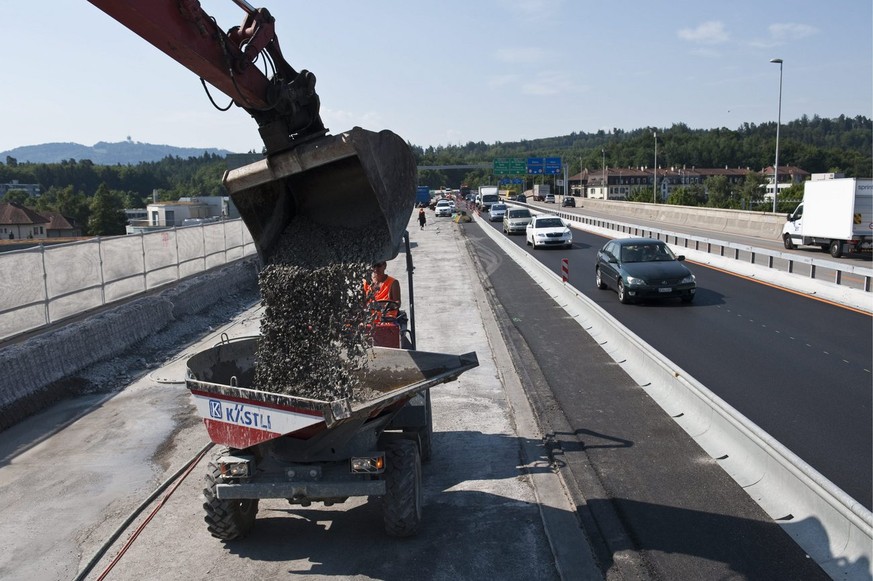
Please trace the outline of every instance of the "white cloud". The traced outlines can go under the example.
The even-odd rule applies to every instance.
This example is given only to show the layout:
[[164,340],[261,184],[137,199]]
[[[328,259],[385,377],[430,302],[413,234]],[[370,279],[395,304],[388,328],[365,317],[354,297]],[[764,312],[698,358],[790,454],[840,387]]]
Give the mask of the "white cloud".
[[716,58],[721,56],[721,53],[711,48],[701,47],[692,50],[692,54],[702,57],[707,58]]
[[769,31],[772,39],[777,42],[784,42],[792,40],[797,40],[811,36],[818,33],[818,29],[809,25],[794,23],[777,23],[769,26]]
[[523,94],[536,96],[547,96],[571,93],[580,93],[588,90],[587,86],[578,84],[576,81],[577,76],[568,73],[557,71],[545,71],[538,74],[532,79],[522,84],[521,91]]
[[514,84],[518,82],[520,77],[518,75],[508,74],[509,75],[495,76],[489,77],[488,82],[488,86],[492,88],[499,88]]
[[718,21],[707,21],[699,25],[695,28],[688,28],[680,29],[677,34],[681,38],[688,41],[703,44],[719,44],[729,41],[729,34],[725,29],[723,23]]
[[322,107],[320,112],[326,126],[330,128],[332,132],[349,130],[353,125],[369,129],[377,128],[381,129],[384,125],[384,118],[380,113],[373,111],[359,113]]
[[545,61],[549,53],[541,48],[533,47],[527,48],[505,48],[497,50],[495,54],[496,59],[500,61],[515,64],[530,64]]
[[500,0],[505,9],[513,13],[518,20],[522,22],[539,22],[552,20],[560,14],[564,0]]
[[768,27],[769,36],[765,39],[750,42],[750,45],[757,48],[770,48],[787,44],[789,42],[798,40],[818,34],[819,30],[812,26],[804,24],[794,23],[775,23]]

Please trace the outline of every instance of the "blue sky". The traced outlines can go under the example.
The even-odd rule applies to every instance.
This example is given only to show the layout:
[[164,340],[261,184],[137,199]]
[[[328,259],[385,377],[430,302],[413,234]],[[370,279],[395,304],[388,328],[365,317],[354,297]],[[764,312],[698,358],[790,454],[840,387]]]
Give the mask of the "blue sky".
[[[680,121],[693,128],[738,127],[744,123],[776,121],[780,70],[770,59],[783,58],[782,122],[806,116],[873,115],[873,8],[869,0],[737,0],[726,3],[685,0],[498,0],[419,2],[412,0],[321,0],[314,2],[279,0],[250,3],[267,7],[275,17],[283,53],[292,66],[315,73],[324,122],[333,134],[358,126],[375,130],[390,129],[416,145],[429,146],[530,139],[616,128],[667,127]],[[5,86],[0,121],[0,152],[19,146],[53,142],[133,141],[189,147],[216,147],[241,152],[262,148],[255,122],[242,110],[215,111],[196,76],[84,0],[47,0],[43,2],[0,0],[6,25]],[[243,12],[229,0],[200,0],[203,7],[225,30],[242,22]],[[216,91],[216,101],[223,104],[229,100]]]

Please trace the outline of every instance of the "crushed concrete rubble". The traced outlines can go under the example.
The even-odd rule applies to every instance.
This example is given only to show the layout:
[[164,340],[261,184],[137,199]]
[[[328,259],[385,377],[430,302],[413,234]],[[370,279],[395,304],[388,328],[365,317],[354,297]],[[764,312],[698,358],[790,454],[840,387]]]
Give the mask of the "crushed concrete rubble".
[[286,228],[270,261],[259,276],[260,293],[265,308],[256,358],[255,382],[256,389],[327,401],[345,398],[361,402],[370,392],[361,382],[367,363],[367,351],[373,344],[366,327],[373,322],[361,282],[371,274],[374,257],[371,249],[379,247],[379,235],[372,227],[358,230],[324,227],[296,217]]

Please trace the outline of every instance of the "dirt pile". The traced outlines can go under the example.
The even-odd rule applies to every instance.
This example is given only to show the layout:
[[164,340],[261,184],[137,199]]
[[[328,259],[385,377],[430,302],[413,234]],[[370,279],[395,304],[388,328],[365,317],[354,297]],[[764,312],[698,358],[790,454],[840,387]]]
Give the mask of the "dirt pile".
[[325,228],[302,219],[295,219],[288,225],[269,264],[259,275],[259,286],[265,310],[258,347],[255,377],[257,389],[322,400],[345,398],[360,400],[367,396],[360,380],[367,363],[366,353],[373,343],[365,327],[373,321],[361,282],[371,274],[375,244],[379,237],[370,229],[349,229]]

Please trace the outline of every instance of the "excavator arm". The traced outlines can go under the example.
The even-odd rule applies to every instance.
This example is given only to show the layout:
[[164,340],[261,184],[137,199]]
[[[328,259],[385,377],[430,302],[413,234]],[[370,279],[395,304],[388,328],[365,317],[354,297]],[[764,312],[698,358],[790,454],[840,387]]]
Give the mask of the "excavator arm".
[[[315,76],[307,70],[296,71],[283,57],[275,31],[275,20],[266,8],[256,9],[244,0],[232,0],[246,12],[243,23],[224,33],[212,17],[204,11],[197,0],[88,0],[93,4],[232,99],[255,119],[268,154],[291,148],[300,142],[327,134],[319,114],[320,102],[315,89]],[[273,74],[269,77],[257,67],[259,59],[273,68]]]
[[[233,0],[246,14],[242,24],[224,33],[196,0],[89,0],[90,2],[228,96],[256,120],[267,154],[263,160],[226,172],[222,181],[252,236],[259,255],[265,265],[277,258],[278,249],[297,232],[314,228],[341,234],[348,248],[342,259],[376,262],[396,257],[411,212],[416,190],[417,168],[409,146],[398,135],[386,130],[376,133],[357,127],[336,136],[328,135],[319,114],[320,102],[315,89],[315,75],[305,70],[297,71],[283,58],[276,35],[274,19],[265,8],[255,9],[244,0]],[[261,60],[272,69],[269,77],[256,66]]]

